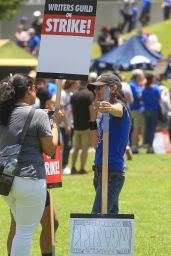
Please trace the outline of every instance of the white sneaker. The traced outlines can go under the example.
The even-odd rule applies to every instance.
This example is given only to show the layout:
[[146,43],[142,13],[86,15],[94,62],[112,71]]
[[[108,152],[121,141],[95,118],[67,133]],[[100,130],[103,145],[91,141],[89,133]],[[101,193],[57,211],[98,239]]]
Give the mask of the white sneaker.
[[71,174],[71,169],[69,167],[65,167],[63,170],[63,174],[67,175]]

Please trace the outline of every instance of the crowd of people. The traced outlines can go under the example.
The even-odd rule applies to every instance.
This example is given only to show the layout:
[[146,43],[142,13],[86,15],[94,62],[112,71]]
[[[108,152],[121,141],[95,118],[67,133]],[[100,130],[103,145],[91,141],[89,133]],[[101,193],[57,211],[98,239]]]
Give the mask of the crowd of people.
[[41,32],[42,27],[43,19],[42,15],[40,11],[35,11],[33,14],[34,19],[30,26],[28,26],[28,17],[26,16],[22,16],[20,20],[20,23],[18,24],[16,34],[15,32],[16,44],[20,47],[21,47],[27,51],[28,52],[35,56],[39,55],[38,54],[40,42]]
[[[41,251],[43,256],[53,256],[52,249],[50,227],[49,196],[46,187],[45,177],[46,175],[42,152],[49,156],[53,156],[59,141],[59,126],[63,133],[63,138],[67,135],[72,136],[72,125],[74,124],[73,156],[72,163],[72,174],[87,174],[84,168],[87,158],[87,151],[90,145],[90,139],[96,151],[94,163],[94,184],[96,195],[92,209],[92,213],[101,213],[102,176],[103,114],[108,113],[110,118],[109,123],[109,188],[109,197],[108,212],[117,214],[119,211],[118,199],[124,183],[125,178],[124,155],[130,132],[130,113],[126,104],[126,100],[121,90],[122,85],[118,74],[105,74],[99,77],[96,82],[94,74],[90,76],[90,80],[85,82],[79,81],[64,81],[61,103],[61,110],[55,109],[52,119],[51,125],[46,109],[54,108],[54,103],[48,87],[48,81],[38,79],[34,79],[30,76],[22,74],[16,74],[0,81],[0,152],[5,148],[19,143],[23,128],[33,107],[35,109],[22,146],[18,159],[18,163],[13,173],[14,177],[13,183],[9,194],[4,198],[9,206],[11,213],[11,225],[7,243],[8,255],[15,256],[29,256],[34,233],[41,221],[42,229],[40,243]],[[103,86],[109,86],[110,94],[110,101],[104,101],[103,94]],[[75,169],[75,164],[79,150],[81,150],[80,168],[79,172]],[[66,166],[68,159],[68,153],[69,147],[63,154],[62,164]],[[56,231],[58,223],[56,218],[54,231]],[[71,118],[71,114],[70,103],[72,108],[73,118]],[[99,124],[97,125],[97,119],[99,119]],[[119,142],[122,137],[122,143]],[[38,97],[39,101],[35,102]],[[54,211],[54,219],[56,215]],[[63,125],[61,122],[63,118]],[[64,142],[64,149],[66,145]]]
[[[122,27],[122,33],[126,27],[127,25],[127,32],[129,32],[133,30],[135,28],[141,25],[141,26],[145,26],[149,24],[151,18],[152,4],[152,0],[142,0],[140,1],[141,3],[140,8],[138,4],[139,1],[138,0],[123,0],[123,6],[120,12],[122,16],[123,20]],[[163,14],[163,19],[166,20],[170,18],[171,8],[171,1],[169,0],[162,0],[161,2],[161,6]]]
[[[58,81],[36,78],[36,72],[32,71],[29,75],[17,74],[6,78],[0,82],[0,149],[18,143],[23,126],[32,107],[36,109],[20,154],[13,184],[9,195],[5,199],[10,208],[11,214],[11,225],[7,243],[8,255],[15,256],[29,255],[33,236],[40,221],[42,228],[40,239],[40,245],[42,256],[52,256],[50,216],[50,202],[45,180],[45,170],[42,152],[53,157],[57,145],[61,143],[62,155],[62,170],[64,174],[88,174],[85,168],[89,148],[93,146],[95,150],[94,163],[93,167],[94,177],[95,198],[92,208],[92,213],[100,213],[102,197],[102,167],[104,114],[109,114],[109,159],[108,168],[109,172],[108,187],[108,213],[119,214],[119,197],[125,181],[125,160],[124,156],[127,148],[135,154],[139,154],[139,149],[142,145],[147,149],[147,153],[154,153],[153,144],[156,127],[169,129],[171,138],[171,127],[168,127],[167,112],[171,109],[170,92],[164,85],[162,76],[155,76],[150,73],[145,74],[143,70],[137,69],[132,71],[131,81],[127,83],[119,72],[105,73],[98,77],[96,73],[89,73],[89,81],[79,81],[69,80],[63,81],[60,104],[61,110],[55,109],[56,95],[58,88]],[[104,101],[103,92],[104,85],[109,87],[109,101]],[[56,232],[59,223],[54,210],[54,232]],[[46,110],[54,110],[51,124]],[[80,169],[76,170],[76,162],[80,150]],[[163,120],[163,115],[161,109],[165,109],[166,119]],[[68,163],[72,148],[71,165]]]
[[[151,13],[152,7],[152,0],[141,0],[141,5],[139,6],[139,0],[123,0],[123,4],[120,11],[122,19],[118,24],[110,27],[106,25],[101,28],[100,34],[98,38],[98,42],[101,48],[102,54],[108,52],[115,47],[122,44],[123,40],[121,35],[125,32],[130,32],[134,29],[137,29],[138,31],[142,31],[141,27],[149,24],[150,20]],[[23,48],[27,51],[36,56],[38,56],[43,18],[42,13],[38,10],[33,13],[34,21],[30,24],[32,25],[28,25],[28,17],[23,15],[20,19],[20,22],[17,28],[15,35],[17,45]],[[163,11],[163,19],[166,20],[170,18],[171,8],[171,0],[162,0],[161,6]],[[146,40],[148,39],[147,46],[151,47],[152,44],[159,45],[154,48],[157,48],[157,52],[160,52],[161,46],[157,39],[156,35],[147,35]]]
[[[127,105],[129,106],[133,120],[133,128],[131,134],[129,146],[133,153],[139,153],[139,148],[143,146],[147,148],[147,153],[154,153],[153,144],[156,128],[166,128],[170,134],[171,128],[169,124],[169,112],[171,108],[171,104],[170,93],[168,89],[164,84],[164,76],[160,75],[154,75],[150,73],[144,73],[143,70],[137,69],[132,71],[131,79],[130,81],[126,81],[122,78],[122,91],[126,99]],[[61,95],[61,109],[64,114],[64,119],[60,126],[60,137],[62,148],[62,168],[64,174],[86,174],[85,166],[86,164],[88,150],[91,146],[89,132],[90,107],[94,99],[94,94],[86,88],[86,83],[79,81],[70,81],[68,80],[64,82]],[[37,88],[37,99],[35,104],[36,108],[49,109],[54,109],[56,94],[58,86],[55,80],[36,79],[35,84]],[[93,82],[97,79],[98,75],[94,72],[89,73],[89,81]],[[81,148],[80,159],[80,170],[75,169],[79,152]],[[71,169],[69,166],[69,158],[71,151]],[[32,76],[36,76],[34,72]],[[118,75],[122,77],[122,73]]]
[[154,153],[153,143],[156,130],[157,127],[161,129],[164,128],[170,130],[168,119],[168,114],[171,108],[171,104],[170,95],[168,88],[163,84],[163,76],[154,76],[153,74],[147,73],[146,76],[142,70],[134,70],[132,73],[132,77],[129,83],[133,95],[134,101],[129,105],[131,110],[133,119],[133,128],[131,140],[132,153],[139,153],[140,142],[139,138],[140,132],[143,136],[142,145],[147,148],[147,153]]
[[[145,74],[143,70],[138,69],[133,71],[130,82],[122,81],[122,89],[132,114],[134,125],[130,142],[133,153],[138,153],[139,143],[139,134],[143,135],[143,142],[140,144],[147,146],[147,153],[154,153],[152,146],[156,127],[166,127],[170,133],[171,127],[167,125],[169,124],[168,115],[171,106],[170,93],[168,89],[164,84],[164,77],[160,75]],[[61,138],[61,142],[63,146],[62,161],[63,172],[66,174],[87,173],[85,167],[87,156],[87,151],[90,146],[89,131],[88,133],[89,125],[88,121],[90,117],[89,108],[93,100],[93,94],[87,90],[85,82],[75,81],[66,81],[63,86],[61,98],[61,108],[64,114],[64,119],[60,126]],[[55,81],[46,81],[42,79],[37,79],[35,83],[37,87],[37,103],[36,107],[40,107],[43,109],[47,107],[51,109],[54,107],[56,91],[57,91],[57,85]],[[76,169],[76,162],[80,148],[82,149],[80,157],[81,166],[79,172]],[[94,81],[97,77],[96,72],[91,72],[89,76],[90,81]],[[71,147],[72,148],[71,167],[71,171],[68,165],[68,163]],[[164,121],[162,119],[160,110],[166,117]],[[56,89],[52,90],[52,85]],[[151,133],[150,138],[147,136]]]
[[[167,129],[171,138],[171,122],[168,114],[171,109],[171,95],[168,89],[164,84],[164,76],[147,73],[140,69],[136,69],[132,71],[130,82],[125,80],[120,72],[115,71],[98,76],[95,72],[91,72],[87,81],[81,81],[67,80],[63,81],[60,102],[60,110],[56,110],[56,97],[58,90],[58,81],[36,78],[36,71],[31,71],[29,75],[17,74],[7,78],[0,82],[0,151],[5,147],[18,143],[23,127],[32,107],[36,109],[20,154],[13,184],[10,194],[5,199],[10,208],[11,222],[7,244],[8,255],[15,256],[29,256],[33,236],[39,223],[41,223],[40,245],[42,256],[52,256],[50,213],[50,200],[45,181],[46,174],[42,152],[53,157],[57,145],[61,144],[62,173],[69,175],[87,175],[86,165],[88,157],[88,151],[92,146],[95,151],[93,168],[94,176],[95,199],[92,208],[92,213],[100,213],[102,198],[102,169],[104,114],[109,114],[109,137],[108,172],[109,176],[108,183],[108,213],[119,214],[119,196],[125,182],[125,152],[128,156],[128,160],[132,158],[132,154],[139,154],[141,146],[145,148],[148,154],[154,154],[153,142],[157,129]],[[141,22],[143,26],[149,23],[152,0],[142,0],[141,11],[137,6],[137,0],[124,0],[121,12],[124,21],[113,27],[104,26],[98,39],[103,54],[122,43],[121,35],[127,26],[128,33],[137,26],[137,22]],[[38,56],[43,18],[40,10],[33,13],[34,19],[30,28],[27,16],[22,16],[15,35],[17,45],[33,55]],[[155,35],[145,34],[140,31],[141,40],[152,50],[160,53],[161,47]],[[163,1],[162,6],[164,10],[164,19],[170,18],[171,0]],[[109,101],[104,101],[103,94],[104,85],[109,87]],[[54,232],[56,232],[59,224],[55,210],[53,208]],[[52,122],[50,122],[48,112],[53,110]],[[79,156],[79,166],[77,162]]]
[[[110,28],[111,27],[107,26],[102,27],[100,34],[98,38],[98,43],[101,49],[101,53],[104,54],[109,52],[113,49],[123,44],[124,42],[121,32],[120,27],[120,23],[118,26]],[[144,32],[142,31],[144,30],[141,29],[137,30],[137,35],[147,48],[154,52],[159,53],[161,54],[162,50],[162,44],[160,43],[158,38],[157,35],[149,32]]]
[[[140,8],[137,0],[123,0],[123,6],[120,11],[122,19],[117,25],[111,26],[106,25],[101,28],[97,41],[101,49],[101,53],[104,54],[110,51],[114,48],[120,45],[124,42],[122,34],[126,32],[130,32],[134,29],[136,29],[142,40],[150,50],[161,53],[162,46],[158,39],[157,35],[148,32],[144,33],[143,31],[143,27],[149,24],[152,7],[152,0],[142,0]],[[161,6],[162,7],[164,20],[170,19],[171,7],[171,0],[163,0]]]
[[[11,225],[7,244],[8,254],[14,256],[29,255],[33,235],[40,221],[42,228],[40,242],[41,251],[43,256],[48,256],[52,255],[50,220],[50,203],[45,181],[45,170],[42,153],[52,156],[56,147],[60,142],[62,151],[62,168],[63,174],[88,174],[85,168],[88,155],[88,149],[93,146],[95,150],[94,164],[92,167],[94,174],[95,199],[92,208],[92,213],[101,213],[102,179],[102,159],[104,114],[109,114],[109,159],[108,168],[109,172],[108,187],[108,213],[119,213],[119,196],[125,182],[125,152],[138,154],[140,147],[144,146],[149,154],[154,153],[153,145],[154,137],[157,128],[171,130],[168,126],[168,113],[171,108],[170,91],[163,85],[163,76],[155,76],[140,69],[132,70],[131,80],[127,83],[119,72],[104,73],[98,77],[96,73],[89,73],[89,81],[79,81],[69,80],[63,81],[60,104],[60,110],[55,109],[56,94],[58,89],[58,81],[36,78],[36,72],[32,71],[29,75],[17,74],[0,81],[0,149],[18,142],[23,126],[32,107],[36,109],[32,120],[19,158],[14,181],[10,194],[5,199],[11,210]],[[103,90],[104,86],[109,86],[109,101],[104,101]],[[58,225],[57,215],[54,210],[54,217],[55,223],[54,232],[56,232]],[[51,124],[47,112],[54,109]],[[80,165],[78,171],[76,163],[80,151]],[[163,119],[163,113],[160,109],[165,109],[165,119]],[[71,152],[71,164],[68,163]]]
[[141,0],[141,7],[139,8],[137,4],[138,4],[138,1],[136,0],[123,0],[123,7],[121,10],[121,14],[123,18],[122,33],[127,25],[127,32],[129,32],[131,31],[139,25],[140,22],[142,26],[144,26],[148,24],[150,20],[151,10],[152,1],[150,0]]

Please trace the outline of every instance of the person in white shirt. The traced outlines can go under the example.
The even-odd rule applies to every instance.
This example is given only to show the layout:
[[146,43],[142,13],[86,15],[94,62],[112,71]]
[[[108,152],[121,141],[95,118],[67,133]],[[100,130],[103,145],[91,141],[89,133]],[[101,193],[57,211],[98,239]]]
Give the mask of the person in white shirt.
[[70,168],[68,167],[68,163],[70,150],[72,146],[72,140],[74,127],[73,126],[73,119],[71,103],[70,104],[71,96],[73,91],[76,87],[77,86],[77,82],[76,81],[66,80],[63,87],[61,94],[61,102],[60,102],[62,110],[64,113],[64,117],[63,121],[60,125],[60,130],[62,137],[63,144],[62,161],[62,165],[63,173],[66,174],[70,174],[71,172]]

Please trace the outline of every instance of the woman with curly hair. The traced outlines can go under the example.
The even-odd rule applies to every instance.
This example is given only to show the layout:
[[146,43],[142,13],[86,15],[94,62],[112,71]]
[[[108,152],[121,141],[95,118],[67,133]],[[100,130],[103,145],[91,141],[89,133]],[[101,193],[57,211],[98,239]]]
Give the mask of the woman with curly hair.
[[[9,206],[16,222],[16,232],[13,241],[10,256],[29,256],[32,242],[32,238],[42,216],[45,207],[46,195],[46,186],[44,160],[43,159],[42,152],[50,156],[54,155],[58,141],[58,125],[62,115],[57,111],[55,111],[53,119],[53,125],[51,130],[49,119],[47,113],[40,109],[34,111],[34,115],[26,134],[25,140],[18,158],[18,165],[14,174],[14,181],[10,192],[8,196],[4,198]],[[10,145],[19,144],[21,133],[29,113],[36,98],[36,90],[32,78],[23,74],[17,74],[13,76],[5,79],[0,82],[0,150]]]

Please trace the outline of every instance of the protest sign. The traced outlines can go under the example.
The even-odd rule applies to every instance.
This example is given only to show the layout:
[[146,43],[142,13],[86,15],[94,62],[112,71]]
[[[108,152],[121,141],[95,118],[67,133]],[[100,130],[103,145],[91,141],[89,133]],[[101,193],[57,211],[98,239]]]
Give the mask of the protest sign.
[[97,0],[75,0],[74,2],[70,0],[46,0],[45,7],[42,31],[40,48],[39,57],[38,72],[37,76],[45,78],[52,78],[80,80],[87,80],[89,71],[90,63],[90,54],[93,40],[95,23]]
[[163,130],[156,131],[155,134],[153,142],[153,145],[154,153],[159,154],[170,154],[171,152],[171,145],[170,140],[169,133],[167,129],[161,129]]
[[158,61],[158,63],[156,65],[155,69],[154,70],[154,74],[158,75],[162,75],[166,74],[167,69],[169,65],[169,59],[165,59]]
[[[102,207],[101,211],[103,214],[107,214],[107,210],[108,194],[108,163],[109,145],[109,115],[108,113],[104,113],[103,116],[104,120],[103,127],[103,150],[102,169],[102,192],[103,190],[102,197]],[[103,89],[103,95],[104,101],[109,102],[109,100],[110,90],[108,86],[105,86]]]
[[46,179],[47,187],[50,188],[61,187],[62,185],[62,176],[61,169],[60,152],[60,147],[58,146],[56,150],[56,153],[54,157],[48,157],[47,155],[43,154],[44,158],[44,162],[46,171]]
[[134,215],[123,214],[119,215],[115,215],[109,214],[105,215],[85,214],[71,214],[70,229],[71,227],[70,248],[70,256],[134,256]]

